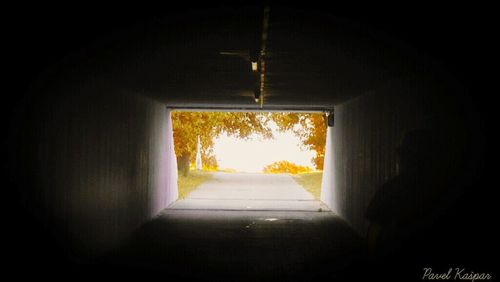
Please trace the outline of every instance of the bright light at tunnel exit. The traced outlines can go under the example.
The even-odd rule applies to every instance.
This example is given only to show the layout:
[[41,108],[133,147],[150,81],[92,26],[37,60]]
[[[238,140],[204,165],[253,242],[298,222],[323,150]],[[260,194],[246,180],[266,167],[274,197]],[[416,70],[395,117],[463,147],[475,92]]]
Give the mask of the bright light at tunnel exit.
[[305,150],[301,150],[300,146],[301,142],[292,132],[279,133],[276,128],[273,131],[274,139],[264,139],[254,134],[249,140],[243,140],[236,137],[231,137],[226,135],[222,135],[214,140],[214,151],[220,170],[233,169],[240,172],[262,172],[264,167],[275,162],[285,160],[303,166],[307,166],[314,169],[315,167],[311,160],[315,155],[315,151]]

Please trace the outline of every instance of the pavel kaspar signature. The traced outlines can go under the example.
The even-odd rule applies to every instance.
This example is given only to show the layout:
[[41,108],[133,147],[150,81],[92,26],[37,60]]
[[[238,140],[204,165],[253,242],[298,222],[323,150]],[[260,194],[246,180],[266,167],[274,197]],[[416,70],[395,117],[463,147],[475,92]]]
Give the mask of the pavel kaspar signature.
[[422,280],[466,280],[471,282],[485,280],[492,280],[493,278],[490,273],[482,273],[470,271],[465,268],[449,268],[447,272],[434,272],[432,268],[423,268],[423,273]]

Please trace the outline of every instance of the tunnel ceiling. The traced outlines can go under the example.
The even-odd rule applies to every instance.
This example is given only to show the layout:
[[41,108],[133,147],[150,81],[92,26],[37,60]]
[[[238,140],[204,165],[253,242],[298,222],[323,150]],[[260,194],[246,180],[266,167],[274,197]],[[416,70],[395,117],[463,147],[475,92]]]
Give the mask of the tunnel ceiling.
[[[93,46],[94,51],[86,53],[85,64],[92,75],[99,74],[125,90],[143,93],[174,107],[204,107],[259,108],[259,104],[254,101],[255,83],[249,61],[240,56],[222,55],[221,52],[246,51],[252,56],[258,55],[262,47],[263,8],[256,8],[207,10],[187,13],[155,20],[115,35]],[[268,33],[264,90],[264,109],[324,109],[361,94],[374,90],[381,84],[405,72],[402,68],[408,68],[408,57],[394,44],[364,27],[319,13],[271,7],[269,13]]]

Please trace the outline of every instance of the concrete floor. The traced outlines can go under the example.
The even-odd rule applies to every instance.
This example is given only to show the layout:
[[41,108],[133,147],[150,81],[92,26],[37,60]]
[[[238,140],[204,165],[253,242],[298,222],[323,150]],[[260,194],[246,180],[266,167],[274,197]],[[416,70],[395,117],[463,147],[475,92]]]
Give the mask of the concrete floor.
[[317,208],[323,205],[286,175],[234,174],[217,173],[211,181],[202,185],[186,199],[179,201],[167,209],[163,210],[159,216],[149,223],[141,227],[127,244],[106,258],[105,262],[118,268],[120,273],[142,273],[168,278],[194,279],[208,281],[311,281],[317,278],[345,278],[345,268],[364,253],[362,241],[354,231],[339,217],[328,211],[317,212]]
[[319,201],[315,200],[313,196],[294,181],[292,177],[286,174],[233,173],[225,173],[219,172],[214,174],[213,178],[199,186],[196,190],[190,193],[187,197],[172,204],[169,209],[237,210],[257,210],[264,211],[268,210],[293,211],[309,211],[328,210],[328,207],[323,204]]
[[106,259],[119,269],[119,273],[146,273],[155,277],[200,279],[207,281],[311,281],[317,278],[345,278],[346,271],[363,253],[362,241],[344,221],[330,212],[263,211],[173,210],[166,209],[155,220],[143,226],[129,243]]

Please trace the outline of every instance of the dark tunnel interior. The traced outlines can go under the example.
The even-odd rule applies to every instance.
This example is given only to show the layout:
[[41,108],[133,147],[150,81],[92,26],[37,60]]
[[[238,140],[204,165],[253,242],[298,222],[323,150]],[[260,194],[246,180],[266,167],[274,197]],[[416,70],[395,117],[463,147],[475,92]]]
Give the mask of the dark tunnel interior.
[[[495,105],[487,85],[491,65],[490,40],[492,26],[485,11],[467,6],[415,7],[412,14],[406,8],[393,13],[382,8],[343,14],[331,6],[256,5],[208,5],[196,7],[172,6],[155,9],[80,8],[59,12],[47,6],[40,9],[15,7],[8,19],[6,70],[10,73],[3,99],[5,164],[4,228],[6,251],[4,258],[19,276],[31,273],[55,279],[114,279],[123,277],[228,281],[311,281],[317,279],[415,281],[429,280],[425,268],[441,274],[464,267],[464,272],[498,276],[493,258],[497,255],[495,164],[490,135],[495,134]],[[170,111],[174,109],[270,111],[325,111],[334,115],[328,129],[321,201],[331,208],[331,213],[253,212],[234,213],[166,210],[177,198],[175,158]],[[265,220],[270,217],[280,219],[273,223]]]

